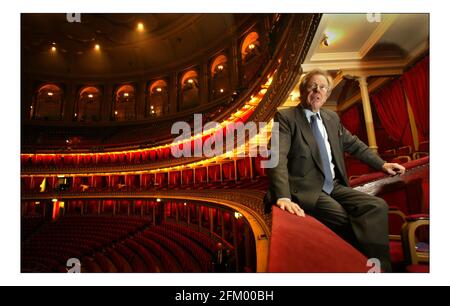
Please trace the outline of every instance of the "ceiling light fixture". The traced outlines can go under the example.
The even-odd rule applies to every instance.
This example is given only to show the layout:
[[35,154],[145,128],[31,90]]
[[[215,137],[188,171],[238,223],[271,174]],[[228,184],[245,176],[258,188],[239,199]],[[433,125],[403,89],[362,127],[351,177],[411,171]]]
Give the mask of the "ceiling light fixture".
[[329,42],[329,38],[327,34],[324,34],[324,36],[321,42],[322,45],[326,47],[328,47],[330,43]]

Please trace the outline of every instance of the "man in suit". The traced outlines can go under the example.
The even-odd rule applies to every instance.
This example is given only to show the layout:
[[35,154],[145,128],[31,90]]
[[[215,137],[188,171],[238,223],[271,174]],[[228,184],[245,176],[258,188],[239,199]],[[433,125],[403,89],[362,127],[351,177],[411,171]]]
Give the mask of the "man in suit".
[[277,166],[268,170],[270,185],[265,198],[266,211],[270,211],[273,204],[302,218],[307,213],[313,216],[354,245],[369,258],[378,258],[384,271],[391,271],[389,252],[388,227],[388,207],[384,200],[350,188],[344,162],[344,152],[350,153],[376,170],[380,170],[392,175],[403,174],[406,168],[396,163],[387,163],[342,125],[337,113],[321,108],[331,93],[333,81],[327,71],[313,70],[304,76],[300,84],[300,106],[282,110],[276,113],[274,121],[279,123],[279,133],[271,136],[278,138],[279,150],[271,154],[278,154],[279,162]]

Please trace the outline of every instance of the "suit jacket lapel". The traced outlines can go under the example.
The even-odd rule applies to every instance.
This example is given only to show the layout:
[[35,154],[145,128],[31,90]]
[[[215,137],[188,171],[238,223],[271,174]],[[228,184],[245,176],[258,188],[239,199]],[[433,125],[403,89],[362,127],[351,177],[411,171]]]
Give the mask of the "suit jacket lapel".
[[326,113],[325,112],[321,112],[322,120],[323,118],[323,123],[326,129],[328,137],[328,140],[330,144],[333,157],[334,157],[335,165],[339,170],[342,174],[342,166],[341,162],[340,157],[342,154],[336,129],[336,127],[333,123],[330,116]]
[[296,121],[299,123],[301,135],[302,135],[304,139],[308,144],[309,148],[311,151],[313,159],[318,167],[319,167],[320,170],[325,176],[320,157],[319,149],[312,133],[311,127],[309,123],[305,113],[301,107],[297,107],[296,117]]

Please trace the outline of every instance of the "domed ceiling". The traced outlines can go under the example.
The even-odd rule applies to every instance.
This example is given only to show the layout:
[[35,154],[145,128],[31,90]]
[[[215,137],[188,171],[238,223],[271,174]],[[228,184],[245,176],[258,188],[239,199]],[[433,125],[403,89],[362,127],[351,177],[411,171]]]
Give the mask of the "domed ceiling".
[[23,72],[55,76],[84,77],[99,77],[147,73],[155,73],[185,64],[192,64],[192,60],[206,52],[210,52],[232,39],[234,35],[246,21],[250,19],[251,14],[139,14],[79,14],[80,22],[69,20],[65,14],[22,14],[21,22],[22,62]]

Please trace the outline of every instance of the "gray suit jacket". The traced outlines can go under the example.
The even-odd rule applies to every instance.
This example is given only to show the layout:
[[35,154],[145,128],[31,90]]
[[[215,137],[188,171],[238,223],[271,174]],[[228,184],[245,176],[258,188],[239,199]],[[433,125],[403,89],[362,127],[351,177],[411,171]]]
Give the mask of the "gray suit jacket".
[[[268,169],[270,184],[264,200],[266,212],[270,212],[272,206],[280,198],[289,198],[301,206],[306,211],[313,209],[322,189],[324,178],[323,170],[318,147],[312,133],[311,127],[302,108],[298,106],[277,112],[273,120],[279,123],[279,164],[274,168]],[[380,171],[385,161],[383,160],[365,144],[347,130],[341,123],[337,113],[322,108],[320,112],[329,138],[335,169],[336,178],[340,179],[344,185],[349,185],[344,160],[344,151],[349,153],[375,169]]]

